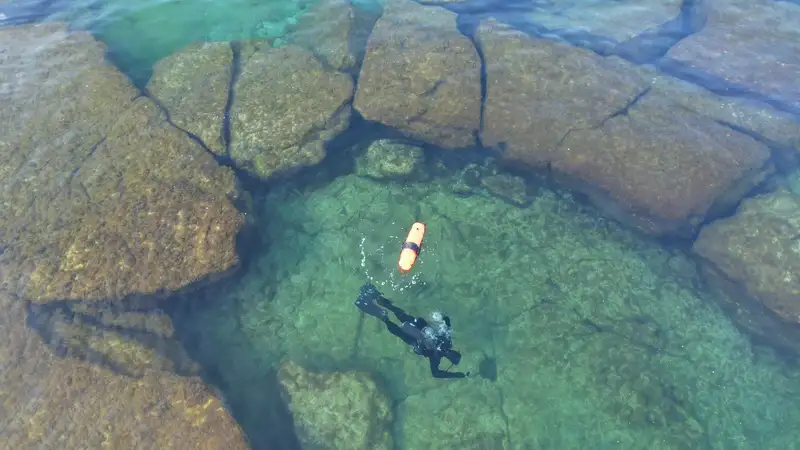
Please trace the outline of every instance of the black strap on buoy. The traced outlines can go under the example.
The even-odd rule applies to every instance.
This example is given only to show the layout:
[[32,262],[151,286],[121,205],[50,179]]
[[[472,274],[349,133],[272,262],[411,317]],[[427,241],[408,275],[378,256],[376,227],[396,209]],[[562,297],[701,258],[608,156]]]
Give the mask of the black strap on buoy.
[[405,242],[402,247],[402,249],[409,249],[413,251],[419,256],[420,248],[416,243],[412,242]]

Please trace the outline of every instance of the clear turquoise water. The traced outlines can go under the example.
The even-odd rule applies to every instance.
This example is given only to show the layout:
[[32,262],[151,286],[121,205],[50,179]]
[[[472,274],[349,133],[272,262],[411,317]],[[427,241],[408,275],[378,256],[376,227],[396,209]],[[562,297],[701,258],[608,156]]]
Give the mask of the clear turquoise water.
[[[753,341],[732,323],[703,281],[687,249],[690,242],[647,238],[613,221],[558,184],[527,178],[533,201],[523,209],[484,192],[466,197],[451,192],[463,162],[449,160],[437,166],[442,150],[429,148],[426,155],[432,178],[413,182],[377,181],[352,173],[353,155],[343,153],[286,181],[264,184],[242,176],[253,197],[255,230],[241,250],[246,262],[237,274],[196,292],[168,299],[162,306],[170,315],[186,350],[223,394],[226,402],[256,448],[293,448],[297,443],[285,426],[286,418],[275,385],[275,372],[281,361],[293,360],[314,371],[364,370],[374,375],[393,402],[392,435],[398,449],[470,448],[561,449],[795,449],[800,432],[800,369],[792,358]],[[313,1],[108,1],[35,4],[27,6],[25,20],[66,20],[75,28],[88,30],[108,46],[110,60],[139,86],[146,86],[154,63],[193,42],[284,38]],[[414,355],[371,318],[360,315],[351,304],[363,282],[372,281],[397,304],[420,316],[439,308],[453,317],[455,344],[465,357],[459,367],[476,375],[467,380],[432,380],[426,361]],[[454,6],[465,29],[484,16],[509,17],[532,33],[553,34],[519,11],[536,11],[528,2],[474,1]],[[420,261],[411,276],[400,276],[395,267],[398,247],[413,220],[424,220],[430,229]],[[686,22],[664,30],[665,42],[649,53],[620,50],[633,61],[647,62],[694,27]],[[610,39],[589,37],[586,30],[561,34],[576,44],[604,51]],[[361,122],[349,133],[353,140],[368,142],[372,137]],[[484,160],[479,149],[464,158]],[[380,5],[364,2],[363,7],[375,11]]]

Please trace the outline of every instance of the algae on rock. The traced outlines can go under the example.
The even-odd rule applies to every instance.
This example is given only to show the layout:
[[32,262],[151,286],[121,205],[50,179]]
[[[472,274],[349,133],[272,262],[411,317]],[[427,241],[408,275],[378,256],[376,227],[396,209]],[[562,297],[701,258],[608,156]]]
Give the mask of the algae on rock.
[[356,174],[367,176],[377,179],[389,179],[406,178],[411,176],[420,169],[423,162],[424,156],[422,148],[387,139],[381,139],[371,143],[364,154],[359,157],[356,162]]
[[162,110],[148,98],[139,96],[128,80],[105,60],[104,47],[85,32],[68,31],[65,24],[52,23],[0,29],[0,45],[8,50],[0,55],[3,78],[19,80],[5,100],[0,116],[0,133],[9,138],[0,141],[0,174],[7,182],[0,195],[0,246],[20,260],[20,276],[26,279],[25,298],[38,302],[57,300],[112,299],[139,294],[151,294],[188,287],[201,280],[222,274],[239,264],[234,240],[245,222],[233,202],[241,195],[232,170],[220,167],[202,147],[168,122]]
[[234,87],[235,95],[231,111],[231,132],[230,155],[237,166],[262,179],[268,179],[277,174],[287,174],[306,166],[317,165],[324,157],[326,144],[349,126],[351,108],[349,104],[353,91],[352,77],[340,72],[324,68],[312,53],[293,45],[278,48],[263,48],[254,53],[243,65],[240,75]]
[[367,119],[393,127],[413,138],[446,148],[459,148],[473,146],[480,123],[481,109],[480,58],[471,41],[457,29],[456,14],[438,6],[423,6],[411,0],[389,0],[386,4],[383,16],[378,20],[369,38],[353,106]]
[[216,155],[223,156],[227,154],[225,138],[223,134],[224,117],[229,95],[229,89],[233,72],[233,53],[230,42],[205,42],[191,45],[157,62],[154,67],[154,72],[147,86],[147,91],[168,111],[171,122],[182,129],[195,135]]
[[356,372],[337,372],[325,373],[308,371],[294,362],[289,361],[282,363],[278,375],[287,403],[295,422],[295,428],[304,449],[325,450],[351,449],[356,450],[389,450],[393,448],[391,433],[392,414],[390,401],[378,388],[375,382],[366,373]]

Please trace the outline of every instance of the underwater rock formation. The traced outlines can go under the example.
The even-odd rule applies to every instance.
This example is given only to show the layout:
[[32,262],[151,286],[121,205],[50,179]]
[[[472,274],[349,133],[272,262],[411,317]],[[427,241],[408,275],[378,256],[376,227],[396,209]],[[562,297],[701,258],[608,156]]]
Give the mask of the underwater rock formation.
[[526,181],[520,177],[501,173],[484,176],[480,181],[482,186],[492,195],[504,200],[516,206],[525,206],[530,203],[530,198],[527,193]]
[[[34,331],[26,326],[26,304],[10,295],[15,289],[8,278],[0,276],[0,309],[4,312],[0,317],[0,378],[0,429],[4,429],[3,438],[6,448],[21,449],[59,448],[64,450],[107,447],[111,448],[238,449],[249,449],[247,439],[225,407],[220,397],[195,377],[182,377],[162,371],[143,369],[136,378],[117,374],[103,367],[69,358],[58,358]],[[7,269],[16,262],[5,258],[0,263],[0,274],[8,274]]]
[[719,123],[742,131],[768,143],[774,153],[780,160],[795,164],[800,158],[800,119],[788,113],[780,111],[762,102],[740,97],[725,97],[714,94],[698,85],[652,71],[643,69],[642,74],[652,80],[650,93],[667,97],[678,106]]
[[339,449],[368,450],[388,450],[393,448],[392,438],[390,432],[392,417],[390,399],[380,392],[374,381],[364,373],[356,372],[344,372],[320,373],[308,371],[294,362],[289,361],[281,364],[278,376],[287,403],[295,422],[295,428],[304,449],[334,450]]
[[231,131],[230,156],[239,167],[265,180],[278,173],[284,174],[321,162],[325,155],[325,144],[348,127],[351,113],[349,102],[353,93],[353,82],[350,76],[324,67],[310,52],[293,45],[277,48],[263,48],[254,53],[243,65],[240,75],[234,87],[235,97],[230,111]]
[[461,384],[409,396],[398,407],[399,413],[414,420],[402,420],[405,447],[411,449],[423,448],[433,450],[458,449],[508,449],[512,448],[498,393],[488,382],[476,382],[477,385]]
[[800,30],[797,26],[800,21],[800,5],[790,1],[748,0],[722,0],[708,3],[707,24],[699,31],[678,42],[666,55],[666,64],[679,62],[678,70],[687,71],[698,78],[712,76],[723,83],[730,83],[770,97],[796,108],[800,108],[800,83],[796,82],[800,74]]
[[[710,281],[726,292],[731,300],[748,313],[737,318],[748,328],[766,340],[800,352],[800,196],[785,189],[776,192],[744,200],[734,216],[716,221],[702,229],[692,249],[707,263],[706,274]],[[775,315],[765,314],[764,307]],[[784,324],[779,323],[774,316],[780,317]]]
[[583,0],[571,0],[555,2],[537,2],[537,7],[523,14],[526,19],[553,31],[564,33],[574,32],[587,33],[609,41],[614,44],[629,40],[677,18],[680,14],[683,2],[679,0],[638,0],[622,2],[612,2],[600,0],[587,1]]
[[502,148],[502,162],[542,169],[551,169],[565,183],[584,192],[609,215],[651,234],[677,233],[690,236],[707,213],[736,201],[768,173],[769,149],[751,137],[691,111],[661,92],[651,89],[652,80],[641,70],[615,57],[603,58],[591,52],[561,43],[532,38],[491,20],[480,24],[478,38],[486,60],[488,89],[481,138],[484,145]]
[[200,367],[188,355],[174,335],[171,319],[158,309],[138,306],[139,310],[125,310],[133,306],[128,302],[120,302],[114,305],[83,302],[64,302],[56,305],[33,305],[28,312],[27,323],[58,356],[71,358],[101,366],[117,374],[140,378],[153,371],[163,371],[181,375],[199,375]]
[[446,148],[468,147],[475,144],[475,135],[480,125],[481,103],[480,58],[471,41],[458,31],[456,21],[456,14],[439,7],[422,6],[411,0],[390,0],[386,2],[384,14],[377,22],[369,38],[353,106],[368,120],[379,122],[397,129],[411,137]]
[[345,0],[322,0],[313,5],[300,19],[296,27],[288,37],[290,43],[303,47],[313,52],[317,57],[336,70],[349,71],[357,66],[357,49],[361,49],[365,44],[370,30],[361,29],[356,19],[356,10],[350,2]]
[[358,158],[356,164],[356,174],[367,176],[377,179],[389,179],[404,178],[412,175],[415,171],[419,170],[424,158],[422,148],[387,139],[381,139],[370,144],[363,155]]
[[159,61],[153,68],[154,73],[147,85],[147,91],[168,111],[170,121],[175,125],[199,138],[207,148],[217,155],[225,155],[227,151],[223,131],[224,117],[233,70],[233,52],[229,43],[225,42],[193,44]]
[[183,132],[168,123],[162,110],[146,97],[140,97],[127,79],[104,60],[104,47],[87,33],[67,31],[64,24],[50,24],[1,29],[3,79],[14,80],[0,112],[0,132],[6,137],[0,145],[0,176],[5,182],[0,198],[2,204],[0,242],[20,263],[17,275],[26,281],[25,297],[36,302],[71,299],[92,300],[119,298],[134,294],[151,294],[184,288],[202,279],[227,272],[239,263],[234,240],[244,221],[232,202],[240,196],[232,170],[218,166],[212,157]]

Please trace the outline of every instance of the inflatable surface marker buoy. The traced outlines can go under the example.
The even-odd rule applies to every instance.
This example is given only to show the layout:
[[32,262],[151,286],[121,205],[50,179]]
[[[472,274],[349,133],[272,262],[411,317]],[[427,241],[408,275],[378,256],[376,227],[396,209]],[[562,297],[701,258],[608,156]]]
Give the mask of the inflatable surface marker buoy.
[[421,222],[414,222],[402,247],[398,263],[399,271],[404,274],[409,272],[415,263],[421,250],[422,241],[423,241],[426,229],[426,225]]

